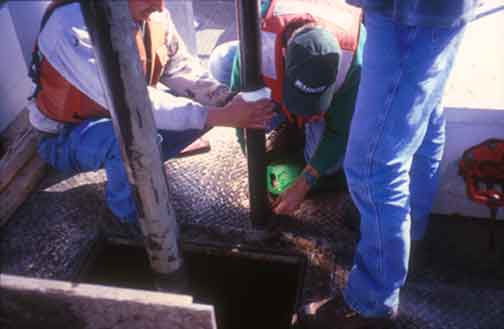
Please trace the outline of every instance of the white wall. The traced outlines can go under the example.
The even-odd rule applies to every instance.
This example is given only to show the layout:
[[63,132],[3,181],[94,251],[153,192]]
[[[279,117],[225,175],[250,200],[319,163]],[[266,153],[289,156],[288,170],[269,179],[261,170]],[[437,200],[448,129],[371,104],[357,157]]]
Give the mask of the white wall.
[[[464,181],[458,174],[458,165],[460,158],[465,150],[490,138],[497,138],[504,139],[504,108],[500,110],[452,108],[445,108],[445,113],[447,117],[447,131],[445,153],[441,165],[440,172],[441,178],[440,187],[434,209],[434,213],[445,214],[460,214],[467,217],[488,218],[490,213],[487,207],[468,200]],[[504,209],[499,214],[499,219],[504,219]]]
[[177,30],[181,36],[185,43],[188,49],[193,55],[197,56],[197,51],[196,34],[194,26],[194,14],[192,0],[165,0],[166,7],[170,11],[172,18]]
[[[457,170],[459,160],[465,150],[490,138],[504,138],[504,10],[491,11],[502,6],[502,1],[486,1],[486,5],[479,9],[481,13],[492,13],[475,21],[469,25],[461,45],[458,57],[444,97],[445,111],[447,119],[447,140],[444,157],[441,166],[441,183],[434,210],[435,213],[448,214],[458,213],[470,217],[489,218],[488,208],[468,200],[465,191],[465,185]],[[504,209],[499,214],[499,219],[504,219]]]
[[0,29],[3,38],[2,43],[2,50],[0,53],[0,132],[4,130],[9,124],[25,106],[28,98],[32,92],[32,84],[31,80],[28,76],[28,66],[31,60],[31,54],[39,27],[41,17],[48,1],[9,1],[0,6]]
[[9,9],[20,45],[22,50],[26,65],[28,66],[31,61],[31,54],[39,29],[41,19],[46,7],[50,3],[49,1],[33,0],[28,1],[26,0],[20,1],[10,0],[8,4]]
[[4,130],[9,124],[23,108],[26,103],[26,98],[30,95],[31,89],[31,81],[27,76],[27,69],[22,52],[8,7],[5,5],[0,8],[0,31],[2,31],[2,51],[0,51],[0,132]]

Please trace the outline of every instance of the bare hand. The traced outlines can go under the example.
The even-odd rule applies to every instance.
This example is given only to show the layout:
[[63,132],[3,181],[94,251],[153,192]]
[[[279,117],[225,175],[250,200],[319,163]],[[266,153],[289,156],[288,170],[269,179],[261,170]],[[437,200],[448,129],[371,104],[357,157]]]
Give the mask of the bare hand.
[[310,188],[306,182],[303,176],[299,176],[294,183],[281,194],[272,204],[273,212],[278,215],[291,215],[299,208],[305,197]]
[[272,118],[274,114],[274,103],[270,100],[265,99],[254,102],[246,102],[238,95],[222,108],[209,111],[208,124],[211,126],[225,126],[241,128],[245,128],[264,129],[266,125]]

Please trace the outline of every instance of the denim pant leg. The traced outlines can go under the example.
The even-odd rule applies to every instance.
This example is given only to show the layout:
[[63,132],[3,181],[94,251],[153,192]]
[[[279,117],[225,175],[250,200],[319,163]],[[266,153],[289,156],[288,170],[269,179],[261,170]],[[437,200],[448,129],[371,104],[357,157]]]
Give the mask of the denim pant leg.
[[429,217],[437,191],[439,179],[439,169],[444,150],[446,122],[442,105],[440,103],[432,113],[427,131],[421,146],[414,155],[410,174],[411,178],[410,185],[411,228],[411,240],[419,240],[423,239],[428,223]]
[[[106,191],[106,197],[107,203],[112,212],[122,221],[133,222],[137,219],[136,207],[132,188],[128,179],[118,143],[113,130],[112,121],[108,119],[87,120],[77,125],[69,125],[58,135],[44,138],[39,145],[39,152],[42,158],[59,171],[72,174],[82,172],[93,171],[105,168],[107,176]],[[163,137],[162,156],[164,160],[173,157],[203,133],[203,131],[190,130],[190,131],[177,132],[159,131]]]
[[359,92],[351,129],[344,167],[352,196],[361,215],[361,239],[358,244],[354,262],[344,294],[347,304],[365,316],[383,316],[397,311],[399,300],[399,290],[405,281],[408,268],[411,218],[410,205],[410,171],[414,156],[424,143],[425,136],[431,131],[431,118],[441,99],[447,78],[452,66],[463,28],[438,29],[399,25],[390,18],[373,12],[366,12],[366,24],[368,33]]
[[234,59],[239,48],[239,41],[236,40],[223,43],[216,47],[212,52],[210,56],[208,64],[209,70],[212,76],[218,81],[225,85],[230,86],[233,63]]
[[76,173],[99,170],[104,167],[107,175],[106,190],[107,203],[112,212],[122,221],[134,222],[137,217],[135,204],[132,197],[132,189],[129,183],[120,152],[120,148],[115,137],[111,119],[96,119],[94,120],[86,120],[79,124],[66,126],[57,136],[45,138],[39,145],[39,152],[42,158],[57,170],[67,173]]

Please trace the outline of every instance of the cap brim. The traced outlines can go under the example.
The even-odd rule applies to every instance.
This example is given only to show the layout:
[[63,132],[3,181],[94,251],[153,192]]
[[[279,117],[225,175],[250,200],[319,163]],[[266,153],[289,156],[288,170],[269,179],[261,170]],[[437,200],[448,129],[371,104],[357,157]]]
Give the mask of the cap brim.
[[310,94],[304,93],[294,86],[294,82],[287,78],[285,78],[283,84],[283,102],[288,111],[296,115],[309,116],[320,114],[326,112],[329,108],[332,101],[336,86],[335,82],[328,86],[322,93],[316,94]]

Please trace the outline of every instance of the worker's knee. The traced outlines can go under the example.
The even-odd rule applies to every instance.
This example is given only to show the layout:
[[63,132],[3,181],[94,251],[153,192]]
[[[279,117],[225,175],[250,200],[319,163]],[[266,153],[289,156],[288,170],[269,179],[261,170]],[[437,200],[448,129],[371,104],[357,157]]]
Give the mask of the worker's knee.
[[68,173],[73,173],[75,170],[70,152],[70,148],[64,136],[57,135],[59,136],[47,136],[42,139],[38,146],[38,152],[40,157],[54,168],[61,172]]
[[218,46],[213,50],[209,59],[209,69],[212,76],[218,81],[226,85],[230,86],[231,75],[233,64],[234,59],[238,49],[238,41],[231,41],[222,44]]

